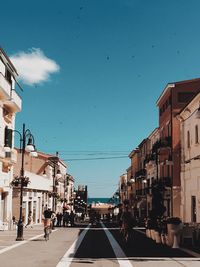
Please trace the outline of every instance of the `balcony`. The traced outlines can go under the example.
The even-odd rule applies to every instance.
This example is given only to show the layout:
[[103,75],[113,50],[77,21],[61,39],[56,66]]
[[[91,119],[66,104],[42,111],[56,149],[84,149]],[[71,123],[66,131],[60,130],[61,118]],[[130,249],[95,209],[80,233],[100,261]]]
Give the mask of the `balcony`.
[[11,91],[11,95],[10,99],[5,101],[5,105],[9,107],[10,107],[10,108],[13,112],[17,112],[21,111],[22,103],[21,97],[19,96],[15,90],[13,90]]
[[152,182],[151,187],[153,189],[158,189],[159,191],[163,191],[168,190],[166,189],[172,186],[172,178],[170,177],[161,177],[158,181],[156,180]]
[[12,112],[18,112],[21,110],[22,102],[22,101],[20,97],[12,87],[11,85],[6,79],[3,75],[4,74],[0,73],[0,96],[4,101],[5,106],[9,107],[10,108]]
[[135,178],[139,178],[146,177],[146,169],[142,169],[138,171],[135,173]]
[[4,99],[8,99],[10,98],[11,90],[11,85],[6,79],[2,73],[0,73],[0,96]]
[[171,148],[172,142],[172,140],[170,136],[160,139],[160,148]]
[[171,187],[172,185],[172,178],[170,177],[162,177],[161,180],[162,180],[165,187]]
[[156,155],[152,153],[153,154],[148,154],[145,159],[144,162],[145,165],[153,165],[154,164],[156,159]]
[[1,148],[0,155],[0,161],[1,161],[6,164],[11,166],[12,165],[17,163],[17,150],[13,149],[12,148],[11,152],[5,152],[4,149]]
[[152,152],[154,153],[161,149],[170,148],[171,148],[172,143],[172,139],[171,136],[167,136],[167,137],[162,138],[156,142],[154,144],[152,147]]

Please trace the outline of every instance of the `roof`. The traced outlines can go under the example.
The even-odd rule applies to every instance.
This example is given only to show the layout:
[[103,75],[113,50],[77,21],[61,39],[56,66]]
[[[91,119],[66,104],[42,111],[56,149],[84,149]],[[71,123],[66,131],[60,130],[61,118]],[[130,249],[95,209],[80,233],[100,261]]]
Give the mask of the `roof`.
[[10,60],[9,58],[3,49],[0,47],[0,56],[2,56],[2,59],[4,62],[11,70],[13,72],[17,75],[18,75],[17,71],[13,64]]
[[[67,165],[58,157],[54,155],[50,154],[45,154],[47,153],[37,151],[38,157],[42,157],[42,158],[47,160],[52,157],[57,157],[59,162],[65,167],[67,167]],[[21,149],[18,148],[14,148],[18,151]]]
[[173,88],[177,85],[185,84],[190,83],[197,82],[199,81],[200,83],[200,78],[196,78],[188,80],[187,80],[175,82],[168,83],[162,92],[157,101],[156,104],[158,106],[163,96],[168,92],[169,92],[169,89],[170,91],[172,87]]
[[130,152],[128,156],[130,157],[128,158],[132,158],[132,157],[136,152],[137,154],[139,150],[140,149],[136,148],[134,149]]

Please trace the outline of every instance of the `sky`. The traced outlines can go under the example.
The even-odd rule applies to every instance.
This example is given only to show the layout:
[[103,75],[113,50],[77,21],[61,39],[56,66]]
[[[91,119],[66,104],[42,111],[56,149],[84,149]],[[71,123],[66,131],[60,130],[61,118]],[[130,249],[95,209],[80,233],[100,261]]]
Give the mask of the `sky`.
[[129,153],[158,126],[158,110],[156,106],[156,102],[167,83],[200,77],[200,27],[199,19],[200,1],[196,0],[61,0],[54,1],[40,0],[29,1],[19,0],[17,1],[2,1],[1,6],[1,32],[0,45],[10,57],[19,74],[18,80],[23,88],[23,92],[18,91],[23,100],[22,111],[16,116],[16,129],[21,130],[24,122],[33,134],[38,151],[55,154],[58,150],[60,158],[68,165],[67,172],[74,176],[76,184],[88,185],[89,197],[111,197],[118,187],[119,176],[123,174],[130,165]]

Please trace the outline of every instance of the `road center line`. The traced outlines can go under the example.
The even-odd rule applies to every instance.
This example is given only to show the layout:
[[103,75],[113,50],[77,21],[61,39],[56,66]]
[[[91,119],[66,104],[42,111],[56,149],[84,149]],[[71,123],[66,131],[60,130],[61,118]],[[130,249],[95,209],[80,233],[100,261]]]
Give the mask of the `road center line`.
[[114,252],[116,256],[118,263],[120,267],[132,267],[132,265],[130,261],[126,259],[128,258],[127,257],[115,239],[111,233],[105,226],[101,221],[101,224],[111,245]]
[[84,238],[86,234],[90,227],[90,223],[81,233],[76,239],[69,249],[67,251],[63,257],[57,265],[56,267],[69,267],[71,263],[73,260],[75,254]]

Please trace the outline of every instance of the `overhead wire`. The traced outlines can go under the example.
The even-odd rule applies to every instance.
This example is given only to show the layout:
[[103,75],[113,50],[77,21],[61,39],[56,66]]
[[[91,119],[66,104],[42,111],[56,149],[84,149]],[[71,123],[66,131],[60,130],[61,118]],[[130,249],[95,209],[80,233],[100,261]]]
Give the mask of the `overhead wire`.
[[67,159],[61,159],[64,161],[83,161],[96,160],[100,160],[115,159],[120,159],[129,157],[127,156],[118,156],[114,157],[115,156],[111,157],[104,157],[90,158],[75,158],[69,159],[71,158]]

